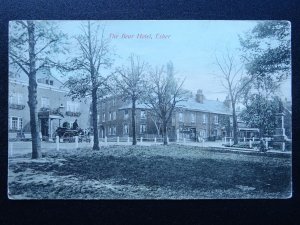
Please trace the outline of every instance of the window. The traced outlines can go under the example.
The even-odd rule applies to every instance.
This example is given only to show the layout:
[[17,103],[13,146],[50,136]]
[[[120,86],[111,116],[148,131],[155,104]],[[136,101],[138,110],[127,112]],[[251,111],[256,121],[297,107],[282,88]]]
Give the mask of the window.
[[113,100],[112,98],[112,105],[115,106],[115,102],[116,103],[114,98]]
[[109,112],[109,121],[113,120],[112,119],[112,114],[113,113]]
[[67,102],[67,111],[72,112],[79,112],[79,103],[78,102],[68,101]]
[[145,119],[146,117],[145,110],[141,110],[141,119]]
[[206,138],[206,130],[201,130],[200,132],[200,136],[203,138]]
[[145,133],[146,131],[146,125],[145,124],[141,124],[140,127],[140,133]]
[[233,118],[231,116],[230,118],[230,124],[234,123],[233,122]]
[[193,112],[191,115],[191,123],[195,123],[195,114]]
[[20,131],[23,127],[23,123],[22,118],[17,118],[19,119],[18,122],[18,128]]
[[129,132],[128,125],[126,123],[124,126],[124,134],[128,134]]
[[12,117],[12,127],[10,127],[14,130],[17,130],[18,128],[18,118],[16,117]]
[[105,122],[105,113],[103,113],[102,118],[102,122]]
[[128,109],[127,109],[125,110],[124,111],[124,119],[128,119]]
[[207,118],[206,114],[203,114],[202,116],[202,120],[204,124],[206,123],[207,119]]
[[49,80],[47,78],[46,80],[46,84],[49,84]]
[[50,107],[50,103],[49,98],[45,97],[42,97],[41,100],[41,107],[44,108],[49,108]]
[[23,98],[22,94],[18,93],[13,93],[10,97],[9,101],[10,101],[11,104],[22,104],[23,102]]
[[179,113],[179,122],[183,122],[183,113]]
[[113,129],[113,135],[116,135],[116,126],[114,126]]
[[112,133],[112,129],[113,128],[109,127],[109,135],[113,134]]
[[217,124],[218,124],[218,115],[214,115],[214,123]]
[[50,80],[50,85],[53,85],[53,80]]
[[10,120],[10,124],[9,122],[10,128],[10,129],[15,130],[21,130],[23,127],[23,122],[22,118],[18,117],[11,117]]
[[113,120],[116,120],[116,111],[114,111],[113,114]]

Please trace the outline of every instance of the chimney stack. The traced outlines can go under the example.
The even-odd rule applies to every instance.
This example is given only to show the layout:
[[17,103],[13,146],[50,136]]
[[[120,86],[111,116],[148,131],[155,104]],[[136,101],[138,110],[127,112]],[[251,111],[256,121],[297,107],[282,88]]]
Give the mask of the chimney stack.
[[204,97],[204,96],[201,89],[200,88],[197,92],[196,97],[196,101],[200,103],[203,103]]
[[227,108],[231,109],[232,104],[231,106],[231,100],[230,100],[228,95],[227,94],[225,101],[224,99],[224,104]]

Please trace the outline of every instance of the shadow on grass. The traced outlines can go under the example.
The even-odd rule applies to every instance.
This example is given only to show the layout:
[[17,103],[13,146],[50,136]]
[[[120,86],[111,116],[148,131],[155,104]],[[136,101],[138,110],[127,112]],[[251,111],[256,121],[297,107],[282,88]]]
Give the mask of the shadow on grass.
[[29,168],[34,170],[39,173],[51,172],[55,175],[61,176],[72,175],[83,180],[92,179],[99,180],[112,179],[116,180],[117,184],[128,185],[144,185],[150,187],[155,187],[168,188],[174,190],[182,190],[191,191],[199,189],[207,191],[215,189],[225,189],[235,188],[239,185],[256,188],[251,192],[268,192],[266,193],[278,192],[289,195],[291,187],[291,172],[290,167],[279,165],[272,166],[261,163],[227,160],[174,158],[165,156],[141,157],[130,156],[126,157],[102,156],[82,156],[78,157],[73,155],[65,157],[66,161],[61,165],[50,163],[18,163],[18,167],[12,168],[15,172],[19,172],[23,169]]

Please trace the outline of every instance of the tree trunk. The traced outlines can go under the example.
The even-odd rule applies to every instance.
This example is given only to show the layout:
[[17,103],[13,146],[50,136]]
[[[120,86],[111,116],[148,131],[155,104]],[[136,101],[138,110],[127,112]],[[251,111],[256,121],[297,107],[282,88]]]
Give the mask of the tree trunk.
[[166,145],[168,144],[167,133],[167,123],[165,118],[163,121],[163,144]]
[[41,141],[39,135],[39,126],[38,122],[37,105],[37,91],[36,72],[35,51],[35,26],[33,22],[31,21],[27,21],[27,26],[28,34],[29,42],[28,40],[29,46],[29,76],[28,97],[28,103],[30,111],[30,124],[31,128],[32,144],[32,159],[36,159],[41,158],[42,154],[41,153]]
[[92,104],[93,126],[94,142],[93,146],[93,150],[98,150],[100,149],[99,146],[98,128],[97,115],[97,90],[95,87],[92,91]]
[[136,100],[134,99],[132,99],[132,130],[133,138],[132,145],[136,145],[137,144],[136,133]]
[[233,116],[233,136],[234,144],[238,144],[238,132],[237,121],[237,117],[236,113],[235,104],[236,103],[232,102]]

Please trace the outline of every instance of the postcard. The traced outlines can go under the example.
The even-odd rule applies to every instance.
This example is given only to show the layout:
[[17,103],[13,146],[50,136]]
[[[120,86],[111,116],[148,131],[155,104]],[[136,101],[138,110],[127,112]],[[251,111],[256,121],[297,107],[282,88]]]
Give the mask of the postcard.
[[284,199],[292,197],[292,146],[291,49],[291,22],[282,20],[236,21],[214,20],[70,20],[15,20],[9,22],[9,48],[8,179],[8,198],[13,199],[217,199]]

